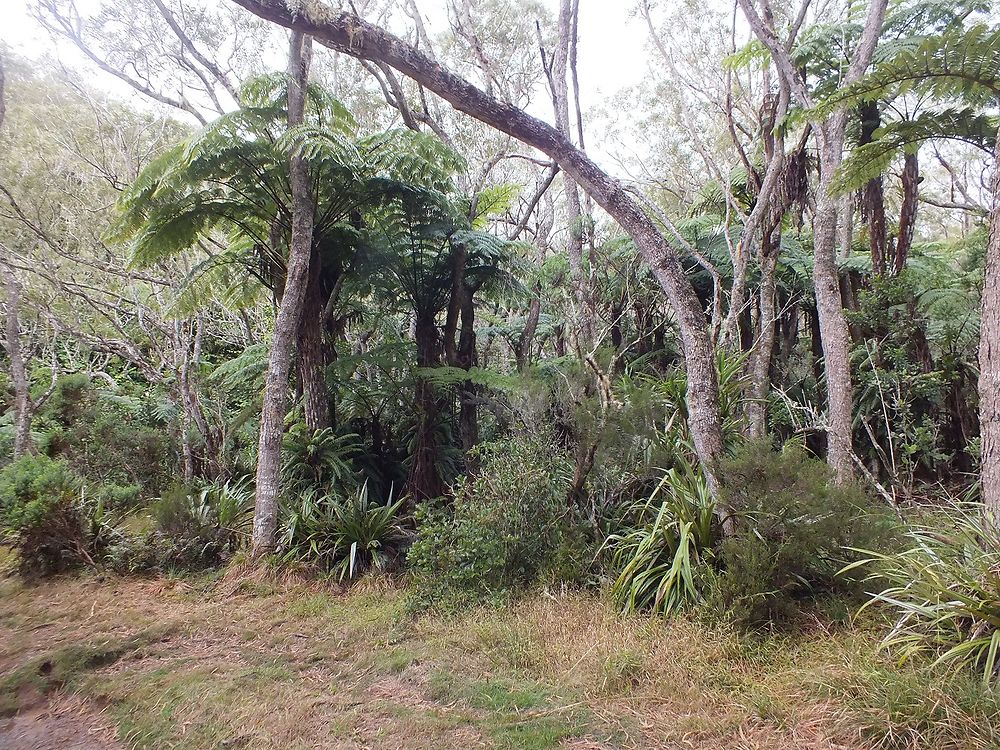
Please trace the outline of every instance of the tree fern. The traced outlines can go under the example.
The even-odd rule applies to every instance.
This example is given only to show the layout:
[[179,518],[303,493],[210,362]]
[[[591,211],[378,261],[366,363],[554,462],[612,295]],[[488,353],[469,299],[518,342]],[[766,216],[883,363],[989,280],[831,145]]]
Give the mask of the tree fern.
[[911,119],[893,121],[875,131],[873,142],[857,146],[841,166],[830,188],[838,194],[858,189],[887,170],[895,158],[904,152],[912,153],[923,143],[929,140],[955,140],[970,144],[990,153],[994,149],[997,126],[997,119],[970,108],[956,109],[951,108],[940,111],[926,111]]
[[941,100],[957,100],[972,105],[992,105],[1000,96],[1000,28],[992,28],[984,24],[977,24],[966,30],[960,28],[926,38],[913,49],[902,49],[893,58],[884,60],[860,80],[837,91],[814,109],[814,115],[819,119],[840,107],[916,91]]

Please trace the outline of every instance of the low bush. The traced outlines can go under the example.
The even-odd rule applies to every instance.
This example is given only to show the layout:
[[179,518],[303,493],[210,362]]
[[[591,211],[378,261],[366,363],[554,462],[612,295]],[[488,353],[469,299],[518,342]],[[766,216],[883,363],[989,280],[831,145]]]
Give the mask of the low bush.
[[542,436],[514,435],[499,443],[485,443],[476,448],[477,473],[457,485],[453,500],[438,499],[421,504],[416,510],[417,536],[407,558],[415,579],[415,604],[419,607],[456,608],[508,593],[541,580],[578,581],[593,555],[586,530],[567,499],[572,465],[567,456]]
[[792,617],[805,599],[815,601],[830,595],[858,595],[863,575],[846,567],[864,557],[857,549],[888,550],[898,539],[898,520],[887,506],[873,502],[857,484],[836,484],[827,465],[793,444],[776,453],[768,444],[752,443],[743,447],[735,456],[722,462],[717,473],[721,486],[720,501],[733,516],[735,531],[720,542],[715,555],[716,575],[710,602],[738,624],[752,626]]
[[254,495],[248,479],[211,482],[195,489],[177,482],[149,506],[149,518],[153,527],[143,533],[120,533],[112,537],[102,550],[101,562],[119,573],[139,573],[160,570],[198,570],[216,565],[228,559],[249,536],[253,517]]
[[173,447],[162,422],[153,413],[155,400],[148,391],[137,391],[135,396],[104,391],[83,372],[58,377],[51,395],[35,416],[34,427],[40,434],[38,446],[41,453],[65,460],[74,471],[93,485],[117,485],[123,488],[136,485],[140,488],[127,504],[134,506],[139,496],[154,497],[164,489],[170,479]]
[[[624,530],[608,536],[612,570],[617,576],[610,590],[615,602],[625,611],[645,610],[666,616],[698,604],[710,619],[722,618],[742,627],[753,627],[790,618],[801,610],[802,602],[819,603],[834,597],[859,595],[863,574],[848,567],[864,556],[858,549],[890,549],[898,536],[898,521],[887,507],[874,503],[857,485],[836,485],[828,466],[793,445],[778,453],[768,445],[750,443],[716,468],[721,487],[717,505],[710,495],[703,473],[693,462],[682,462],[667,472],[648,500],[635,505]],[[729,512],[733,531],[723,536],[716,507]]]
[[43,456],[27,455],[0,470],[0,518],[4,531],[16,544],[19,554],[19,571],[28,578],[59,573],[92,560],[92,539],[82,496],[83,483],[65,463]]
[[709,572],[719,532],[714,503],[703,475],[687,461],[680,461],[676,467],[666,472],[650,497],[635,506],[630,514],[632,527],[609,537],[608,544],[612,550],[612,568],[619,572],[611,588],[612,597],[618,606],[626,612],[648,610],[658,614],[669,615],[699,601],[702,596],[703,580]]
[[304,494],[294,503],[286,503],[283,520],[280,547],[283,559],[314,563],[337,576],[341,581],[358,577],[371,569],[386,570],[402,559],[404,549],[410,538],[399,517],[405,499],[378,503],[369,498],[368,485],[364,485],[344,499],[328,495]]

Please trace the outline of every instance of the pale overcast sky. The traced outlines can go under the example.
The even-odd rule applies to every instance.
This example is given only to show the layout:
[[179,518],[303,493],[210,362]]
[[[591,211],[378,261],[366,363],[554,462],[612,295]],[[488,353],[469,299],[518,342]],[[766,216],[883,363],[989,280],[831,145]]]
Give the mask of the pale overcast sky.
[[[579,69],[584,107],[591,107],[611,96],[624,87],[637,83],[645,71],[646,59],[646,37],[643,23],[632,16],[633,0],[582,0],[579,25],[580,40]],[[28,57],[37,57],[49,43],[48,37],[27,12],[32,0],[0,0],[0,38],[14,50]],[[446,0],[420,0],[420,7],[432,18],[443,17]],[[70,45],[63,44],[59,50],[59,56],[65,63],[75,66],[84,64],[82,58]],[[77,0],[77,6],[84,16],[99,5],[99,0]],[[99,74],[107,87],[117,91],[116,85],[103,74]],[[555,0],[544,0],[555,10],[558,4]],[[221,3],[229,0],[214,0]]]

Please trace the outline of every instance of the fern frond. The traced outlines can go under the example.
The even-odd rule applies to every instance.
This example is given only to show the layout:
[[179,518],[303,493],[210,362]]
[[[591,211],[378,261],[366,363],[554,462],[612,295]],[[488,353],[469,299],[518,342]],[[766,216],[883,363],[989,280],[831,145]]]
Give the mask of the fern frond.
[[891,59],[885,60],[872,71],[858,81],[834,93],[812,110],[812,116],[821,119],[837,108],[899,95],[912,91],[928,94],[939,100],[959,100],[971,105],[990,105],[1000,97],[1000,28],[992,28],[984,24],[977,24],[965,30],[959,28],[925,38],[913,49],[904,48]]
[[969,108],[922,113],[913,119],[892,122],[880,128],[875,132],[873,141],[856,147],[840,167],[831,185],[831,191],[836,194],[842,194],[859,188],[886,171],[894,159],[902,153],[915,151],[919,144],[929,140],[956,140],[971,144],[989,153],[993,151],[997,129],[996,119]]

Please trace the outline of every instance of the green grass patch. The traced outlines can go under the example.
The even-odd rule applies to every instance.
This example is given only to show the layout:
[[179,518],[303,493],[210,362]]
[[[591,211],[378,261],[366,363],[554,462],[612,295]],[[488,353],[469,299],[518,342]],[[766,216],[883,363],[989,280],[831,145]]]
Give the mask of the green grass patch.
[[530,717],[506,721],[493,720],[487,723],[487,735],[494,741],[496,750],[546,750],[560,746],[562,740],[583,734],[586,730],[586,725],[576,716],[553,716]]

